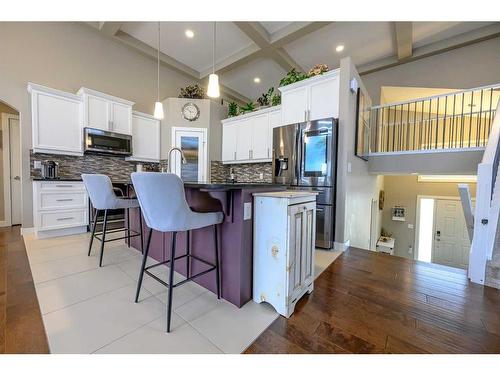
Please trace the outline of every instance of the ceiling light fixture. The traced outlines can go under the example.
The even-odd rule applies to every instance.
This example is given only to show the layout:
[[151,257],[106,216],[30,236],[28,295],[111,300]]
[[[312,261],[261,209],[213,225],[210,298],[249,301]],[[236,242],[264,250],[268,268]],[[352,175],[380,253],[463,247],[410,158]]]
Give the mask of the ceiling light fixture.
[[219,82],[219,78],[217,74],[215,74],[215,66],[216,44],[216,23],[214,20],[213,31],[213,70],[212,74],[209,75],[209,79],[207,91],[207,96],[213,98],[218,98],[220,95]]
[[193,38],[195,34],[194,33],[192,30],[188,29],[185,32],[186,37],[191,38]]
[[345,46],[341,44],[339,45],[335,48],[336,52],[342,52],[344,50]]
[[260,83],[261,81],[261,79],[259,77],[255,77],[254,80],[255,83]]
[[158,22],[158,38],[157,59],[157,101],[155,102],[154,113],[154,118],[157,119],[162,120],[164,117],[163,106],[161,102],[160,101],[159,93],[160,87],[160,22]]

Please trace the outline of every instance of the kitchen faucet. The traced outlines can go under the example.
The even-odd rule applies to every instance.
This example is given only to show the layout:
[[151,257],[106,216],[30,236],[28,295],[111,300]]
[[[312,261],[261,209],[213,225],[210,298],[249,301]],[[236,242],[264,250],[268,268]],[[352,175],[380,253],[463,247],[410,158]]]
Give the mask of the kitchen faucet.
[[168,164],[168,173],[172,173],[171,158],[171,153],[174,151],[179,151],[181,155],[182,160],[182,164],[186,164],[187,162],[183,152],[181,148],[177,147],[172,147],[168,152],[167,162]]

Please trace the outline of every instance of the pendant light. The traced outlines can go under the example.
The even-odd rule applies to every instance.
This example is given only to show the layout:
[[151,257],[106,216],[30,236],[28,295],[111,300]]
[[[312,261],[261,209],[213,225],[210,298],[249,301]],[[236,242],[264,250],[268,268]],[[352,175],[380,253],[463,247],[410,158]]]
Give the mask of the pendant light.
[[212,74],[209,75],[209,79],[207,92],[207,96],[213,98],[218,98],[220,95],[219,82],[219,78],[217,74],[215,74],[215,65],[216,43],[216,22],[214,22],[213,29],[213,70]]
[[160,101],[159,95],[160,77],[160,22],[158,22],[158,39],[157,60],[157,100],[155,104],[154,113],[154,118],[157,119],[162,120],[164,117],[163,106],[161,102]]

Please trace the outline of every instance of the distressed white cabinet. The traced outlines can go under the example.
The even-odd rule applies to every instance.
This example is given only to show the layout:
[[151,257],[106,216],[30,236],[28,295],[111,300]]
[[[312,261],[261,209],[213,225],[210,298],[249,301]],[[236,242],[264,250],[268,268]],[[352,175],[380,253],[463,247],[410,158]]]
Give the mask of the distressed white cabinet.
[[147,114],[134,111],[132,117],[132,149],[133,155],[126,160],[150,162],[159,162],[160,158],[160,121],[156,119],[152,116]]
[[72,155],[83,155],[83,137],[81,123],[81,100],[79,96],[32,83],[28,83],[28,91],[31,95],[32,131],[33,152]]
[[132,135],[132,110],[133,102],[83,87],[78,91],[78,95],[82,98],[83,104],[83,127],[95,128],[118,133]]
[[272,139],[272,128],[278,126],[281,121],[280,105],[243,115],[223,120],[222,123],[223,130],[222,145],[222,161],[227,164],[234,163],[248,163],[267,162],[271,161]]
[[35,226],[35,233],[38,238],[42,238],[80,233],[86,233],[89,222],[89,215],[88,196],[82,181],[33,181],[33,210]]
[[285,191],[281,192],[261,193],[254,194],[254,232],[253,267],[253,300],[258,303],[266,302],[272,305],[278,313],[288,318],[293,313],[296,303],[304,294],[313,292],[316,212],[316,193],[303,191]]
[[282,103],[281,107],[282,119],[282,125],[286,125],[327,118],[338,118],[339,114],[339,68],[318,76],[279,88],[282,96]]

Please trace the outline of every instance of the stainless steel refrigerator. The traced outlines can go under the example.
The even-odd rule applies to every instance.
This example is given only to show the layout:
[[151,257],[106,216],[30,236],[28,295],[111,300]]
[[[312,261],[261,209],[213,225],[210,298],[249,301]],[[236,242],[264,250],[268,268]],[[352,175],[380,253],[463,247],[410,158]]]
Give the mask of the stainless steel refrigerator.
[[273,179],[274,183],[288,184],[291,189],[310,190],[317,191],[316,238],[316,246],[321,248],[330,249],[334,246],[336,177],[337,145],[337,119],[329,118],[304,123],[288,125],[273,129]]

